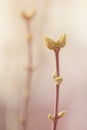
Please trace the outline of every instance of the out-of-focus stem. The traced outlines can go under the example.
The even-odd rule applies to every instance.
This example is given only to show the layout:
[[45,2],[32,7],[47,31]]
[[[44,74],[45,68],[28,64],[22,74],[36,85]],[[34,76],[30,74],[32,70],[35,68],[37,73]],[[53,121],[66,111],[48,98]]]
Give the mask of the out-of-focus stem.
[[[58,114],[59,100],[59,85],[56,84],[56,91],[55,100],[54,113],[54,119],[53,123],[52,130],[56,130],[57,129],[58,121]],[[55,51],[55,55],[56,65],[56,72],[58,78],[59,75],[59,51]]]
[[[28,119],[28,115],[29,103],[29,92],[31,84],[32,76],[32,68],[31,69],[27,69],[27,74],[26,85],[26,89],[25,87],[27,94],[24,100],[24,104],[23,108],[24,106],[24,110],[23,115],[24,113],[23,117],[22,130],[27,130]],[[28,47],[28,67],[32,67],[32,43],[30,39],[30,41],[28,40],[27,39],[28,45],[27,43]],[[29,25],[29,21],[27,18],[25,22],[26,22],[27,35],[28,34],[29,36],[30,30]]]

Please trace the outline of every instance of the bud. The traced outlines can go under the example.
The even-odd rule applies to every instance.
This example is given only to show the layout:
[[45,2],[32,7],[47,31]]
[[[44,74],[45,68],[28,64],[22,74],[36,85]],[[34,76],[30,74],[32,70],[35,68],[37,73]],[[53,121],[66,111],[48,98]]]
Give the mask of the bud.
[[52,114],[48,114],[48,118],[49,120],[54,121],[54,118]]
[[61,36],[60,37],[56,42],[57,43],[59,48],[63,48],[65,46],[66,42],[66,34],[64,34]]
[[32,18],[35,14],[35,10],[31,9],[33,10],[26,12],[22,10],[20,13],[23,18],[28,19]]
[[27,37],[26,38],[29,43],[32,39],[32,35],[31,34],[27,34]]
[[56,71],[54,70],[52,75],[53,79],[56,79],[57,75]]
[[54,41],[51,39],[47,37],[45,37],[46,45],[48,48],[54,50],[55,48],[55,43],[56,45],[55,41]]
[[53,40],[47,37],[45,37],[46,45],[49,49],[51,49],[55,51],[57,51],[64,47],[66,43],[66,34],[65,34],[61,36],[60,37],[57,41],[53,41]]
[[59,77],[57,77],[54,79],[57,85],[60,85],[63,80],[60,75]]
[[58,119],[60,119],[65,115],[66,111],[61,111],[63,112],[58,113]]

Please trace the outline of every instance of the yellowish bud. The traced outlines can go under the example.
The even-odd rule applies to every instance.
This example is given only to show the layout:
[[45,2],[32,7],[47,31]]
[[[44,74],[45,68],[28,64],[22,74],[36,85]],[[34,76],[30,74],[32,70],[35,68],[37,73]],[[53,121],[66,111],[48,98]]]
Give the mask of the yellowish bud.
[[56,83],[56,84],[60,85],[63,80],[60,75],[59,77],[57,77],[54,79]]
[[46,45],[48,48],[54,50],[55,48],[55,43],[56,45],[55,41],[54,41],[51,39],[47,37],[45,37]]
[[22,10],[20,13],[23,18],[28,19],[32,18],[35,14],[35,10],[33,9],[31,10],[27,12],[26,12]]
[[63,80],[61,77],[62,76],[58,76],[57,78],[57,74],[55,70],[52,75],[54,80],[56,83],[56,84],[60,85]]
[[32,39],[32,35],[31,34],[27,34],[27,37],[26,38],[29,43]]
[[56,79],[57,75],[55,70],[54,70],[52,75],[53,79]]
[[60,37],[57,41],[53,41],[53,40],[47,37],[45,37],[46,45],[49,49],[51,49],[55,51],[57,51],[64,47],[66,43],[66,34],[65,34],[61,36]]
[[56,43],[57,43],[59,48],[63,48],[65,46],[66,42],[66,34],[62,34],[64,35],[60,36],[60,38],[58,39]]
[[66,111],[61,111],[63,112],[58,113],[58,119],[60,119],[65,115]]
[[48,114],[48,118],[49,120],[54,121],[54,118],[52,114]]

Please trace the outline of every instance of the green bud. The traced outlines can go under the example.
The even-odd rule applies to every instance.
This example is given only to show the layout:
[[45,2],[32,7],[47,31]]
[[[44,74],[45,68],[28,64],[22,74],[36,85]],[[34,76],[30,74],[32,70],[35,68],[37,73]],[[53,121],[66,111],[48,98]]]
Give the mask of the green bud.
[[55,51],[57,51],[64,47],[66,43],[66,34],[64,34],[61,36],[60,37],[57,41],[55,41],[47,37],[45,37],[46,45],[49,49],[51,49]]
[[67,112],[65,111],[61,111],[63,112],[59,112],[58,115],[58,119],[62,118],[65,114]]
[[55,48],[55,43],[56,45],[55,41],[54,41],[51,39],[47,37],[45,37],[46,45],[48,48],[54,50]]
[[56,71],[57,70],[54,70],[52,75],[53,79],[56,79],[57,76]]
[[48,114],[48,118],[49,120],[54,121],[54,118],[52,114]]
[[65,46],[66,42],[66,34],[64,34],[61,36],[60,37],[56,42],[59,48],[63,48]]
[[56,84],[60,85],[63,80],[60,75],[59,77],[57,77],[54,79],[56,83]]

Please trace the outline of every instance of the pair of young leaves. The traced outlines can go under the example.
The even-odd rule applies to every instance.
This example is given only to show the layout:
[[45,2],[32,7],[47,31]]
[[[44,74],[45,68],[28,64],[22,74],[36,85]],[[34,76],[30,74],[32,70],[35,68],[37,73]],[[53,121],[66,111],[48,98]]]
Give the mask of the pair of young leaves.
[[66,42],[66,34],[62,34],[64,35],[61,35],[59,39],[57,41],[53,41],[53,40],[47,37],[45,37],[46,45],[49,49],[56,51],[59,50],[65,46]]

